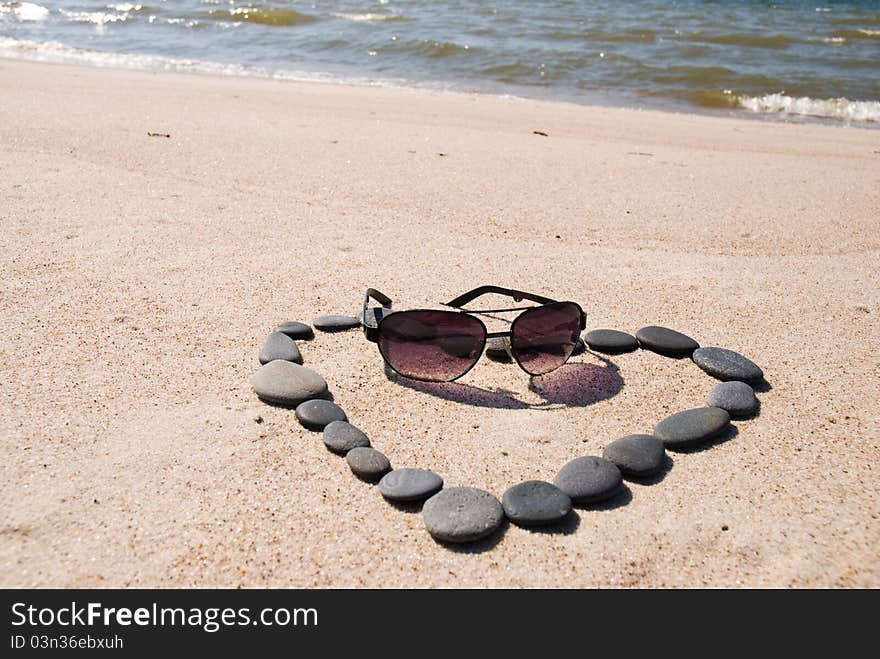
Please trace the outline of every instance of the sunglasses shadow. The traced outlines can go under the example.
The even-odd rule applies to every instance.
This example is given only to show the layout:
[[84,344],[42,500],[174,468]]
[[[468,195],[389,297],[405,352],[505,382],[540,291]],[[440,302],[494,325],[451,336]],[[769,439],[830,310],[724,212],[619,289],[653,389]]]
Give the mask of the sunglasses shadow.
[[402,377],[386,365],[385,374],[388,379],[401,386],[446,400],[479,407],[503,409],[552,409],[560,407],[585,407],[613,397],[622,389],[624,382],[616,365],[604,358],[605,366],[583,363],[569,363],[548,374],[529,378],[528,389],[543,399],[541,403],[529,403],[515,397],[514,392],[489,390],[458,382],[435,383],[413,380]]

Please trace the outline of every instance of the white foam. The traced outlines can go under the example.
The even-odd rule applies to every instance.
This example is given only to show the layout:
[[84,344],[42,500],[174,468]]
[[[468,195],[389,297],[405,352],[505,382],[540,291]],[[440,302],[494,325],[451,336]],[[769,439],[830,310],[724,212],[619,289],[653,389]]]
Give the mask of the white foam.
[[404,16],[393,14],[365,13],[335,13],[334,16],[341,19],[358,22],[378,22],[404,20]]
[[880,121],[880,101],[852,101],[845,98],[821,99],[815,99],[807,97],[793,97],[780,93],[776,93],[757,97],[741,96],[737,99],[740,107],[753,112],[762,113],[776,113],[825,118],[830,118],[853,121],[875,122]]
[[122,14],[115,14],[100,12],[68,11],[61,8],[60,13],[67,18],[76,22],[91,23],[99,26],[103,26],[109,23],[123,22],[127,20],[128,16],[127,12]]
[[0,4],[0,14],[8,14],[14,16],[17,20],[30,22],[41,21],[45,19],[49,14],[49,9],[37,4],[26,2],[9,2]]
[[272,69],[235,64],[149,55],[116,53],[77,48],[53,41],[41,42],[0,37],[0,57],[58,64],[82,64],[106,68],[117,68],[163,72],[173,72],[246,77],[254,77],[293,81],[335,83],[395,87],[405,87],[405,81],[401,80],[334,76],[329,74]]
[[117,11],[124,12],[139,11],[143,9],[143,5],[130,3],[121,3],[119,4],[111,4],[104,6],[108,9],[113,9]]
[[880,30],[860,29],[857,31],[868,36],[880,36]]
[[846,39],[842,37],[827,37],[822,39],[823,43],[840,44],[845,43]]

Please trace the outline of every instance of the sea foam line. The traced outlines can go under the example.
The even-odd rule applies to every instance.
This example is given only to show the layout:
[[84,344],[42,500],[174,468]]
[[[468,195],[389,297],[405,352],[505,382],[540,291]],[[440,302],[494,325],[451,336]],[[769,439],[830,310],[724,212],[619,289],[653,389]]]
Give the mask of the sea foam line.
[[880,101],[853,101],[845,98],[815,99],[808,97],[794,97],[779,93],[760,96],[738,96],[738,103],[741,108],[758,113],[773,113],[837,119],[851,121],[875,122],[880,121]]
[[173,58],[155,55],[117,53],[84,49],[66,45],[55,41],[35,41],[0,37],[0,57],[55,64],[82,64],[104,68],[116,68],[162,72],[172,72],[272,79],[279,80],[393,87],[405,87],[404,81],[400,80],[347,77],[343,77],[322,73],[272,69],[261,67],[191,59]]

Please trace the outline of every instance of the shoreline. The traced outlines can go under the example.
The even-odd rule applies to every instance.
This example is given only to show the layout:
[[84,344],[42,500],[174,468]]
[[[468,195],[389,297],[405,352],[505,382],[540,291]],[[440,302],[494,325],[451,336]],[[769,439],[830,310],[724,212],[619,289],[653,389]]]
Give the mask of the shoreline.
[[[2,177],[0,332],[0,492],[5,500],[0,537],[0,583],[10,587],[877,587],[880,583],[877,465],[880,421],[876,407],[877,316],[880,312],[878,134],[822,125],[767,122],[423,91],[160,73],[3,60],[0,64],[0,166]],[[657,483],[627,482],[629,499],[604,508],[578,508],[574,523],[554,534],[509,527],[487,545],[456,552],[429,539],[420,513],[393,508],[286,410],[261,404],[250,386],[261,344],[279,322],[359,312],[365,287],[377,287],[403,308],[430,307],[484,283],[577,301],[587,313],[587,330],[662,325],[746,355],[763,369],[770,388],[759,393],[762,409],[733,436],[701,451],[671,453],[672,466]],[[529,379],[516,368],[484,359],[455,386],[423,387],[387,379],[377,349],[354,330],[299,342],[305,364],[325,376],[335,400],[395,466],[432,469],[450,486],[475,486],[497,496],[523,480],[548,480],[571,458],[598,454],[617,437],[650,430],[671,413],[703,405],[715,383],[694,364],[640,351],[605,359],[588,351],[552,377]]]
[[[598,90],[582,95],[547,90],[547,94],[527,94],[528,88],[513,92],[491,89],[492,83],[487,83],[486,88],[455,88],[456,83],[419,83],[409,80],[375,80],[368,78],[349,77],[323,72],[299,72],[238,64],[174,58],[158,55],[137,55],[104,51],[92,51],[57,43],[62,49],[80,54],[45,54],[39,57],[17,56],[0,53],[0,61],[17,61],[40,64],[161,73],[228,78],[258,79],[284,82],[432,92],[551,103],[561,103],[579,106],[713,117],[798,125],[823,125],[872,130],[880,129],[880,122],[806,114],[779,112],[756,112],[743,107],[709,107],[670,96],[640,96],[632,92],[616,92],[608,90]],[[95,56],[129,60],[127,65],[83,60]],[[854,103],[874,103],[870,101],[850,100]],[[837,99],[812,99],[823,102]],[[56,42],[33,42],[38,45]],[[31,43],[15,39],[9,39],[20,43]]]

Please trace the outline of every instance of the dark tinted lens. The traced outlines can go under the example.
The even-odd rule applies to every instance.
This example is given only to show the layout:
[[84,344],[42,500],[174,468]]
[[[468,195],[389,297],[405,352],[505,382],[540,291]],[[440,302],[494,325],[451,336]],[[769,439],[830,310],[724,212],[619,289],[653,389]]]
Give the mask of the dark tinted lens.
[[443,311],[408,311],[390,314],[380,323],[378,344],[382,356],[395,371],[404,376],[420,380],[439,381],[450,381],[466,373],[479,359],[485,343],[485,329],[481,322],[469,315]]
[[580,309],[576,304],[566,302],[543,305],[527,311],[516,318],[512,326],[511,347],[521,367],[532,375],[540,375],[551,371],[563,365],[571,355],[580,332]]

